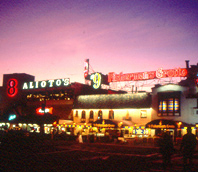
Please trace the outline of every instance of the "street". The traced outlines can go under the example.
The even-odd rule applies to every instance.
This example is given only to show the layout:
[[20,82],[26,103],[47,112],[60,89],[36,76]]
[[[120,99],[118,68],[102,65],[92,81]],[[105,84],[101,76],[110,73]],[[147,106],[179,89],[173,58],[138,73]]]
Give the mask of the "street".
[[[1,160],[0,158],[1,171],[44,171],[100,171],[104,172],[117,171],[140,171],[144,172],[149,171],[163,171],[162,167],[162,163],[161,156],[159,153],[158,148],[154,147],[144,146],[136,146],[124,144],[120,144],[114,143],[110,144],[106,143],[86,143],[80,144],[73,141],[43,141],[45,142],[33,143],[25,147],[23,147],[12,145],[13,147],[1,148]],[[182,162],[182,157],[180,153],[176,151],[172,158],[172,167],[166,171],[170,171],[177,172],[182,171],[183,167]],[[194,162],[195,164],[191,171],[198,171],[198,167],[195,166],[198,164],[198,155],[196,151]]]

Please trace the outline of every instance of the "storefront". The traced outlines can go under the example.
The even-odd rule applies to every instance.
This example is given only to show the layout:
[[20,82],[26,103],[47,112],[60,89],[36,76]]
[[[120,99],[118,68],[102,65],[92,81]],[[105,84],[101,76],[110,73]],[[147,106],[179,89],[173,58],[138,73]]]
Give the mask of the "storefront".
[[111,137],[119,137],[125,140],[128,139],[138,137],[148,137],[148,132],[145,128],[145,124],[151,120],[151,95],[148,93],[140,93],[128,94],[111,94],[89,95],[79,95],[74,103],[73,114],[73,118],[76,124],[82,122],[92,125],[91,131],[96,135],[102,137],[108,136]]
[[[0,129],[4,131],[7,130],[26,130],[29,132],[44,133],[48,134],[52,133],[52,130],[58,133],[76,134],[80,130],[82,129],[87,131],[91,125],[84,123],[86,122],[81,121],[75,124],[73,117],[73,107],[75,98],[79,95],[84,94],[108,94],[108,90],[96,90],[89,86],[84,84],[76,83],[70,83],[69,78],[58,79],[54,79],[41,81],[35,81],[34,76],[28,74],[20,73],[16,73],[12,74],[5,74],[3,77],[3,87],[0,88]],[[66,122],[61,122],[64,120],[69,120],[75,125],[71,125]]]
[[[71,83],[69,78],[47,80],[43,81],[35,81],[34,76],[26,74],[4,74],[3,85],[0,89],[0,130],[13,129],[22,129],[31,132],[42,132],[49,134],[53,131],[57,131],[58,134],[65,133],[69,135],[76,135],[80,132],[85,136],[93,133],[98,136],[114,135],[114,131],[125,139],[132,138],[144,138],[153,137],[163,131],[167,131],[175,138],[179,137],[185,134],[185,127],[192,125],[193,133],[198,134],[196,124],[198,120],[198,89],[197,80],[198,66],[193,65],[190,67],[167,70],[160,69],[151,72],[147,72],[123,74],[124,73],[116,74],[113,72],[107,75],[103,75],[97,72],[92,74],[87,73],[85,76],[91,83],[90,85],[75,83]],[[117,91],[109,89],[107,85],[106,89],[101,89],[103,85],[113,82],[137,81],[166,78],[171,78],[173,77],[183,77],[183,80],[176,84],[171,83],[161,84],[156,84],[150,93],[141,91],[132,91],[128,93],[125,91]]]

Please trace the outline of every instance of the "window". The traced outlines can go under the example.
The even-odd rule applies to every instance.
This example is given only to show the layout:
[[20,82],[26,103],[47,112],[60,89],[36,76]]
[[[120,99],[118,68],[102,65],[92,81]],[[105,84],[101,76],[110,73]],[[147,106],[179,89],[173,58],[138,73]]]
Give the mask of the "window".
[[78,111],[76,109],[75,117],[78,117]]
[[141,110],[140,113],[140,118],[147,118],[147,110]]
[[102,116],[102,111],[100,109],[98,112],[98,119],[103,119]]
[[198,116],[198,108],[194,108],[194,115]]
[[158,96],[159,101],[158,108],[158,116],[180,116],[180,92],[166,92],[162,93],[159,93]]
[[91,122],[95,121],[94,120],[93,110],[90,111],[89,120]]
[[85,122],[86,120],[86,113],[83,109],[81,116],[81,122]]
[[115,111],[111,110],[109,112],[109,119],[114,119],[114,112]]

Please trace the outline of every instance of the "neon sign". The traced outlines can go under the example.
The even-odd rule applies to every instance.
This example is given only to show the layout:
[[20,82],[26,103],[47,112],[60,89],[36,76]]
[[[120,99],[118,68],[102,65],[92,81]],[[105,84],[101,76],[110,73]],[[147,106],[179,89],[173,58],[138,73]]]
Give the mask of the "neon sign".
[[87,78],[89,73],[89,59],[86,59],[84,62],[84,78]]
[[53,114],[53,107],[47,108],[46,107],[43,111],[42,107],[40,107],[36,109],[36,113],[40,115],[44,115],[46,113]]
[[149,123],[148,128],[175,128],[175,126],[173,125],[158,125],[154,124],[150,124]]
[[12,115],[10,115],[8,119],[10,121],[15,119],[16,117],[16,115],[14,114]]
[[29,89],[33,89],[44,88],[48,88],[46,87],[50,88],[54,87],[67,86],[71,83],[70,82],[69,78],[67,78],[65,79],[50,80],[44,81],[40,81],[32,82],[34,81],[28,82],[24,82],[22,89],[26,90]]
[[100,73],[95,73],[91,75],[90,78],[92,81],[93,87],[94,89],[98,89],[101,85],[101,80],[102,78]]
[[188,72],[187,73],[187,69],[183,68],[170,69],[166,70],[160,68],[156,71],[146,72],[132,73],[122,74],[124,73],[116,74],[113,72],[109,73],[108,76],[108,82],[112,82],[129,81],[137,81],[144,80],[157,79],[171,77],[186,77]]
[[93,124],[94,127],[109,128],[115,128],[115,125],[111,124]]
[[9,79],[7,83],[7,95],[10,97],[14,97],[18,92],[18,86],[17,88],[18,84],[18,81],[15,79]]

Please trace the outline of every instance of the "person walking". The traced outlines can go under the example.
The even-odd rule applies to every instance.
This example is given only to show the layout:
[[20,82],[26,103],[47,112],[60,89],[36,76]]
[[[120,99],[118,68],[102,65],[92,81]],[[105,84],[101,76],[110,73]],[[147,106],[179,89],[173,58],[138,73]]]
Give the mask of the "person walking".
[[79,143],[83,143],[83,141],[82,134],[80,133],[78,133],[78,141]]
[[174,152],[174,149],[173,142],[169,134],[165,132],[164,133],[163,132],[159,141],[159,144],[160,152],[162,155],[163,164],[162,164],[163,166],[163,168],[165,171],[168,166],[170,167],[171,165],[171,157]]
[[180,152],[181,150],[183,154],[183,159],[184,171],[187,170],[187,165],[189,168],[192,167],[193,163],[192,160],[193,162],[193,155],[195,151],[197,142],[196,137],[192,132],[191,127],[188,127],[187,130],[187,134],[186,134],[183,136],[180,148]]

